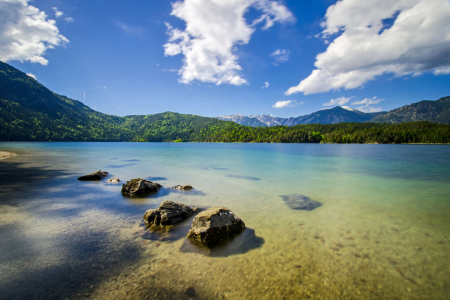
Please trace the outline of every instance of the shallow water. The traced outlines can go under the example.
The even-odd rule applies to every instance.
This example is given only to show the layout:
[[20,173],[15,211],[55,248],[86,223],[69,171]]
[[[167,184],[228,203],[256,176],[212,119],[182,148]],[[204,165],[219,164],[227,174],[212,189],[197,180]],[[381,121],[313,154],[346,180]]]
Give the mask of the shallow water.
[[[241,144],[96,143],[0,143],[0,150],[16,152],[17,156],[0,161],[0,299],[64,299],[68,298],[111,299],[215,299],[296,299],[300,298],[343,299],[448,299],[450,295],[450,235],[450,146],[398,145]],[[209,255],[185,246],[185,236],[190,225],[189,220],[164,233],[147,232],[140,222],[146,209],[157,207],[165,199],[196,206],[227,206],[244,221],[249,230],[225,247]],[[124,181],[139,177],[156,181],[166,187],[156,194],[145,198],[124,198],[120,193],[121,186],[98,182],[79,182],[75,178],[98,169],[105,170]],[[281,195],[302,194],[324,204],[312,211],[292,210],[284,202]],[[196,189],[192,192],[171,191],[168,186],[190,184]]]

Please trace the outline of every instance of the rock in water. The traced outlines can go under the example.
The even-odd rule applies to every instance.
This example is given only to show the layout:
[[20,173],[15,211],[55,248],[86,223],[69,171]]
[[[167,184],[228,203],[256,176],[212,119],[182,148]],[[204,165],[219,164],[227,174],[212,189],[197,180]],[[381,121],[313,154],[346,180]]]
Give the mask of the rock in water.
[[147,211],[144,215],[143,219],[146,226],[157,225],[173,225],[178,223],[186,219],[198,211],[198,208],[188,206],[183,204],[170,201],[164,201],[159,207],[158,209],[151,209]]
[[170,188],[173,188],[171,189],[186,190],[191,190],[194,188],[190,185],[178,185]]
[[110,177],[107,181],[107,183],[114,184],[116,184],[120,182],[120,179],[115,177],[111,178]]
[[315,200],[313,200],[306,196],[302,195],[294,194],[290,194],[292,195],[285,195],[281,196],[285,203],[290,208],[296,210],[305,210],[309,211],[313,210],[318,207],[322,206],[322,203],[319,202]]
[[104,178],[108,175],[108,172],[100,171],[102,170],[97,170],[96,172],[86,175],[79,177],[78,180],[83,181],[96,181],[100,180]]
[[122,185],[122,194],[133,196],[140,196],[156,192],[161,188],[161,185],[157,183],[146,180],[145,179],[137,178],[138,179],[133,179]]
[[192,225],[187,235],[188,239],[195,244],[210,247],[212,247],[226,241],[243,232],[245,228],[244,222],[227,208],[225,207],[212,207],[202,212],[195,217]]

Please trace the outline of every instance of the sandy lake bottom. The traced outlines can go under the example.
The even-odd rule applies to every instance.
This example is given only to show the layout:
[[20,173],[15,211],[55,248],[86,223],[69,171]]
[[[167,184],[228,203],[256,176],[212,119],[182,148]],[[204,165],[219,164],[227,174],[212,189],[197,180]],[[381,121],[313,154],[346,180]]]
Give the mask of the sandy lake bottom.
[[[0,150],[14,152],[18,155],[0,161],[0,299],[376,299],[450,299],[450,146],[398,145],[235,144],[98,143],[0,143]],[[248,228],[245,238],[235,240],[210,255],[186,250],[186,234],[190,227],[192,218],[163,233],[149,232],[142,224],[142,216],[147,209],[158,207],[166,199],[194,206],[226,206],[242,219]],[[99,182],[80,182],[75,178],[99,169],[106,171],[124,181],[138,177],[156,181],[165,187],[159,193],[143,198],[127,198],[120,195],[121,185],[107,184],[105,179]],[[324,204],[311,211],[291,210],[280,196],[292,194],[304,195]],[[179,184],[190,184],[196,189],[192,192],[177,192],[168,188]]]

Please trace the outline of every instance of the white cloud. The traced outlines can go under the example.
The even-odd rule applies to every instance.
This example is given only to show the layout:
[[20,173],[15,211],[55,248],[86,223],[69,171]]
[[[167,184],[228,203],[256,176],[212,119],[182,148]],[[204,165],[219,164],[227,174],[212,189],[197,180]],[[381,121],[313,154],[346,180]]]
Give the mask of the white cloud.
[[376,108],[372,107],[369,106],[372,105],[377,104],[386,99],[377,99],[377,97],[373,97],[372,99],[370,98],[366,98],[362,100],[353,102],[352,101],[351,105],[364,105],[356,108],[356,109],[365,112],[377,112],[382,111],[382,108],[380,107]]
[[373,107],[362,106],[360,107],[355,108],[360,111],[368,113],[377,112],[381,112],[382,110],[382,108],[380,107],[377,108]]
[[385,99],[377,99],[377,97],[373,97],[372,99],[368,98],[366,98],[360,101],[357,101],[350,104],[355,105],[359,105],[363,104],[367,106],[370,105],[377,104],[384,100]]
[[336,37],[330,44],[325,52],[317,55],[315,65],[317,69],[313,70],[310,76],[300,82],[298,86],[291,87],[286,93],[288,95],[299,92],[310,94],[324,92],[341,88],[352,89],[360,87],[377,76],[387,73],[402,76],[410,74],[419,75],[423,72],[432,71],[435,75],[450,74],[450,0],[368,0],[364,1],[352,0],[342,0],[328,8],[323,26],[322,37],[328,40]]
[[27,75],[35,80],[37,80],[36,76],[34,74],[30,73],[26,73],[26,75]]
[[66,22],[71,23],[69,22],[74,22],[74,19],[72,17],[68,17],[64,19]]
[[286,49],[280,50],[281,49],[274,51],[270,56],[274,58],[275,62],[274,61],[273,65],[278,66],[279,64],[287,62],[289,60],[290,50],[284,50]]
[[[237,45],[248,44],[257,24],[264,23],[263,29],[269,28],[276,22],[291,22],[294,18],[292,13],[284,6],[277,1],[265,0],[186,0],[173,3],[172,15],[186,22],[186,30],[180,30],[166,23],[170,39],[164,46],[166,56],[173,56],[179,54],[184,54],[183,65],[180,71],[180,82],[188,84],[196,80],[203,82],[210,82],[218,85],[223,84],[242,85],[248,82],[238,74],[242,69],[238,62]],[[243,16],[251,6],[262,13],[262,16],[249,25]]]
[[343,105],[350,101],[351,97],[345,98],[347,97],[341,97],[334,99],[330,100],[330,102],[324,103],[323,106],[328,106],[339,105]]
[[144,29],[140,27],[136,26],[129,25],[121,22],[115,22],[116,26],[117,26],[125,32],[125,33],[136,36],[140,36],[144,33]]
[[47,15],[34,6],[28,5],[28,0],[0,0],[0,61],[7,62],[12,60],[27,61],[44,65],[48,65],[48,60],[43,57],[47,49],[59,46],[69,41],[67,38],[60,34],[54,20],[47,20]]
[[59,11],[57,7],[52,7],[52,8],[55,12],[55,17],[58,18],[64,14],[63,12]]
[[298,102],[295,100],[287,100],[283,101],[279,101],[272,105],[273,108],[279,108],[290,107],[294,106],[298,104],[303,104],[303,102]]
[[269,87],[270,85],[270,83],[269,82],[265,82],[263,87],[261,87],[261,89],[265,89]]

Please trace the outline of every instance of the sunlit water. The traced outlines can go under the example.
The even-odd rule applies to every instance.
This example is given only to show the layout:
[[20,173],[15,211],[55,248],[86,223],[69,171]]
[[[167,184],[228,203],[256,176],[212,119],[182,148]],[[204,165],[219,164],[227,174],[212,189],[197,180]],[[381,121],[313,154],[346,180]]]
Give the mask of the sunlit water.
[[[19,155],[0,161],[0,299],[67,299],[80,298],[103,299],[292,299],[306,298],[329,299],[450,299],[450,146],[378,145],[252,144],[88,143],[0,143],[0,149],[14,152]],[[147,232],[140,222],[146,209],[155,208],[166,199],[194,206],[226,206],[239,216],[255,234],[210,255],[186,251],[185,236],[192,220],[186,221],[165,234]],[[104,170],[124,181],[134,178],[150,178],[166,187],[157,194],[142,198],[124,198],[120,193],[121,185],[108,185],[105,180],[98,182],[80,182],[75,178],[99,169]],[[300,193],[320,202],[322,206],[312,211],[291,210],[280,196]],[[192,192],[175,192],[167,188],[179,184],[190,184],[196,189]]]

